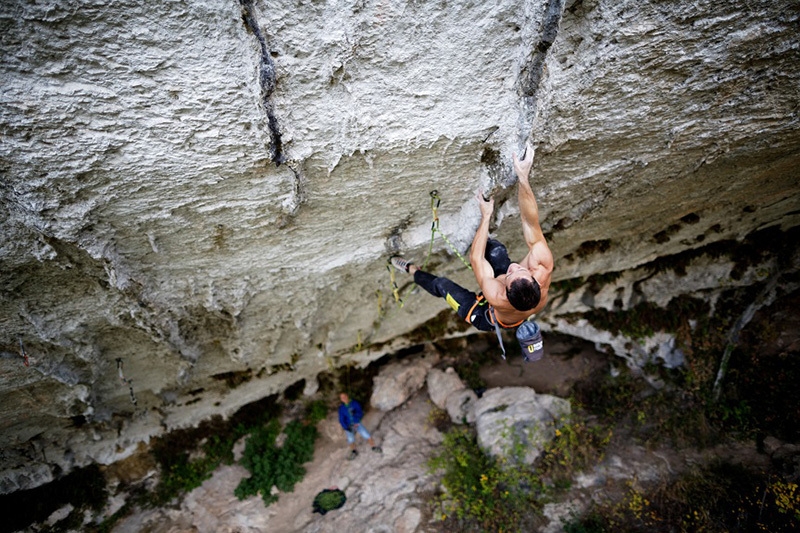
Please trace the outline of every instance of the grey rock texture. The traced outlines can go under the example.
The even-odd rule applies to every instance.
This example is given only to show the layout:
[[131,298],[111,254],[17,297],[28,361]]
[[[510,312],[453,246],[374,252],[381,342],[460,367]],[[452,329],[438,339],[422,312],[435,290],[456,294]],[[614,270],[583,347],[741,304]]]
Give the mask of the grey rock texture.
[[409,358],[385,366],[374,379],[372,395],[370,399],[370,405],[382,411],[389,411],[401,405],[425,384],[427,374],[431,368],[438,360],[438,354],[430,351],[425,355]]
[[432,402],[440,409],[446,410],[451,420],[457,424],[464,424],[478,398],[474,391],[467,388],[459,376],[451,366],[443,370],[434,368],[429,371],[426,379],[428,394]]
[[521,459],[525,464],[532,464],[540,454],[545,444],[556,436],[556,429],[562,425],[571,411],[570,401],[549,395],[537,394],[530,387],[501,387],[491,389],[472,405],[467,417],[467,421],[475,424],[478,444],[492,456],[514,458],[518,446]]
[[465,385],[459,376],[452,367],[448,367],[446,370],[432,369],[428,372],[426,379],[427,388],[430,399],[439,409],[445,409],[448,396],[452,393],[464,389]]
[[448,395],[445,407],[451,420],[457,424],[461,424],[465,423],[474,405],[478,400],[477,394],[473,390],[464,388],[453,392]]
[[[798,226],[800,45],[796,33],[800,7],[794,2],[635,2],[631,0],[451,2],[344,0],[338,2],[168,1],[163,3],[7,0],[0,7],[0,176],[0,493],[38,485],[78,465],[119,461],[154,436],[220,414],[347,363],[365,364],[414,341],[402,337],[448,308],[440,301],[412,292],[401,309],[394,305],[385,260],[397,250],[421,262],[431,238],[430,190],[440,191],[439,228],[461,252],[467,248],[477,222],[476,188],[496,191],[497,217],[492,229],[516,257],[524,253],[510,163],[511,155],[529,138],[537,149],[532,181],[556,261],[555,281],[629,270],[613,287],[556,294],[539,319],[542,327],[595,339],[634,364],[654,356],[680,364],[668,338],[637,349],[568,317],[604,303],[624,308],[649,299],[662,303],[687,292],[712,300],[725,286],[755,284],[798,265],[767,258],[742,276],[732,277],[729,258],[709,254],[696,260],[686,277],[640,270],[655,259],[729,241],[775,226],[787,231]],[[474,280],[442,239],[435,239],[430,268],[470,287]]]

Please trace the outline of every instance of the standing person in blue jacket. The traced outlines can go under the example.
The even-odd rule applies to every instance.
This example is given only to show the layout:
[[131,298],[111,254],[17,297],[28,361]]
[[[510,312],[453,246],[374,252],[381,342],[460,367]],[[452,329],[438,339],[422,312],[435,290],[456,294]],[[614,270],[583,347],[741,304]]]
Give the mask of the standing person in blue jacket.
[[367,440],[373,451],[381,453],[381,447],[375,445],[374,441],[370,434],[361,423],[363,415],[363,411],[358,401],[350,399],[347,393],[340,393],[341,404],[338,411],[339,421],[346,434],[348,442],[351,447],[351,451],[348,457],[349,461],[353,459],[358,455],[355,442],[355,432],[358,432],[363,438]]

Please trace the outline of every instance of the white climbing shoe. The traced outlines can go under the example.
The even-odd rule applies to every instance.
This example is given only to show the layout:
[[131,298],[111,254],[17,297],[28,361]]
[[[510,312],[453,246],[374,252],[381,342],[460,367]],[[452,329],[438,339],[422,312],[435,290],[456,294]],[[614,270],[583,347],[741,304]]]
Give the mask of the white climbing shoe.
[[407,273],[409,272],[409,267],[412,263],[403,259],[402,257],[398,256],[394,256],[390,258],[391,264],[398,270]]

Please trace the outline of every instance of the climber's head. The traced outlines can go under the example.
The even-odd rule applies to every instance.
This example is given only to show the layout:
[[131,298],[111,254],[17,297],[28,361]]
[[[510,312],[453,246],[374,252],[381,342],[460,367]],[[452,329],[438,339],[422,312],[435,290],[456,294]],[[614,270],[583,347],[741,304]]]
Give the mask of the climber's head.
[[541,289],[538,283],[528,269],[516,263],[511,263],[507,271],[505,281],[507,299],[514,308],[520,311],[528,311],[535,308],[539,303],[541,296]]

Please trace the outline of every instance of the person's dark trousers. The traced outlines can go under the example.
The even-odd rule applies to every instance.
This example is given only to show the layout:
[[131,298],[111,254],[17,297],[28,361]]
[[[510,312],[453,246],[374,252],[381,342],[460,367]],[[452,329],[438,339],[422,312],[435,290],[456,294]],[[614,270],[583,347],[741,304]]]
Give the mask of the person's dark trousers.
[[468,311],[477,298],[477,294],[464,288],[447,278],[437,276],[421,270],[417,270],[414,274],[414,282],[432,295],[438,297],[444,298],[448,303],[458,314],[464,320]]
[[[417,270],[414,274],[414,282],[432,295],[438,297],[444,298],[463,320],[476,300],[477,294],[464,288],[447,278],[436,276],[421,270]],[[485,257],[492,266],[495,277],[501,274],[505,274],[510,264],[510,260],[505,245],[494,239],[488,239]]]

